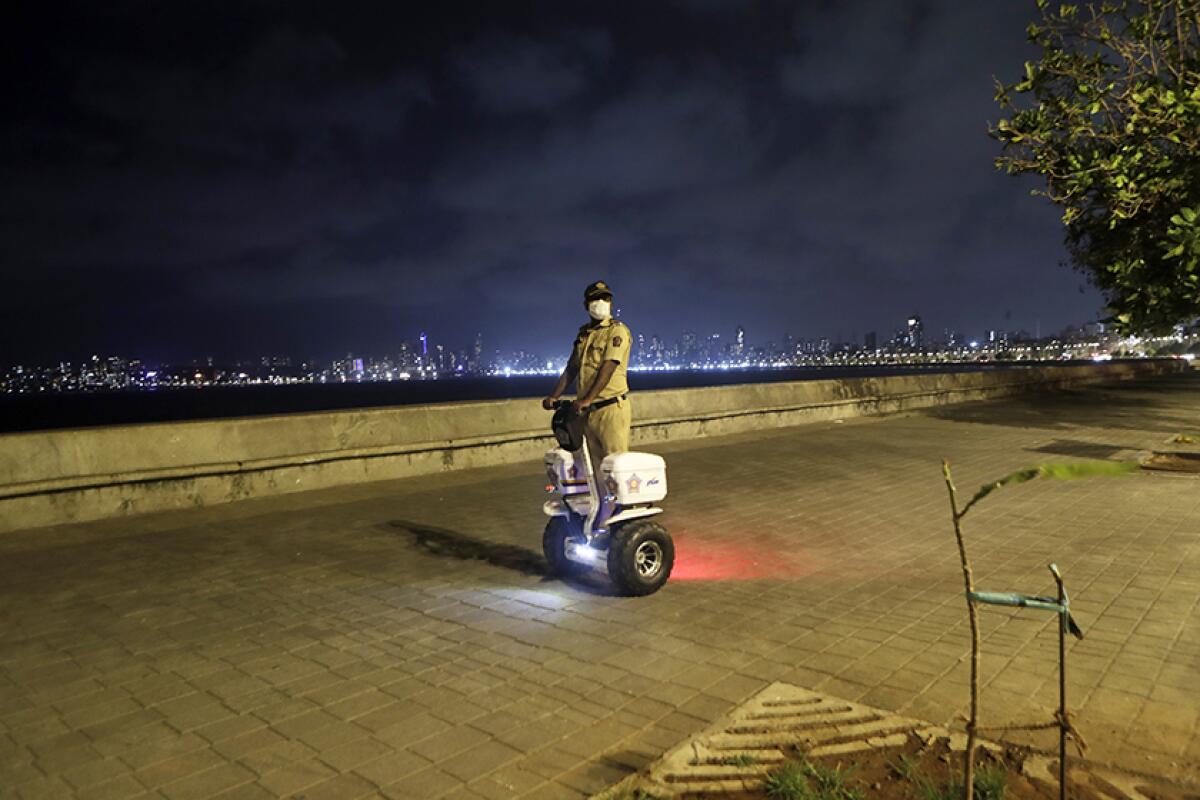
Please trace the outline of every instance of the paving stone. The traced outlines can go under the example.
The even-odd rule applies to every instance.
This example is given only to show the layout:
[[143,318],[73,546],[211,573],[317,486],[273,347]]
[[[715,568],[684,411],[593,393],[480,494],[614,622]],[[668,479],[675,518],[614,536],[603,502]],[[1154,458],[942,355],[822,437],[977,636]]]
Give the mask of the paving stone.
[[444,732],[421,740],[409,746],[410,751],[436,762],[440,762],[481,744],[489,740],[488,735],[475,729],[463,727],[451,729]]
[[158,787],[158,791],[171,800],[201,800],[254,780],[255,774],[247,768],[235,763],[222,763],[215,767]]
[[739,703],[763,688],[763,681],[736,674],[729,674],[710,685],[705,689],[705,693],[734,703]]
[[137,770],[134,775],[140,782],[150,788],[156,788],[188,778],[226,764],[226,760],[217,752],[207,749],[202,749],[180,755],[172,756]]
[[155,706],[156,710],[163,714],[166,721],[174,728],[182,732],[191,731],[217,722],[226,721],[237,715],[213,696],[203,692],[196,692],[189,695],[165,701]]
[[279,797],[289,797],[305,792],[311,787],[323,782],[336,775],[335,771],[322,764],[311,761],[294,763],[284,767],[266,772],[256,779],[259,784]]
[[287,741],[286,737],[271,729],[263,727],[238,736],[222,740],[214,744],[212,749],[229,759],[242,761],[247,756],[262,749]]
[[495,736],[528,723],[530,718],[507,710],[499,710],[472,720],[471,725],[490,735]]
[[88,786],[85,795],[89,800],[130,800],[148,795],[147,788],[128,774],[110,780]]
[[385,793],[388,797],[409,800],[419,800],[423,798],[437,798],[454,788],[461,785],[460,780],[436,767],[430,767],[411,774],[385,788]]
[[408,717],[402,721],[375,731],[374,737],[397,748],[403,748],[417,742],[452,729],[451,724],[437,718],[426,712],[422,712],[414,716]]
[[397,704],[391,696],[377,690],[371,689],[325,706],[326,711],[343,720],[355,720],[371,712],[377,711]]
[[4,764],[0,769],[0,774],[2,774],[9,785],[15,786],[25,782],[44,779],[47,775],[33,763],[26,761],[18,761]]
[[557,782],[588,795],[597,793],[627,777],[633,771],[621,766],[606,762],[585,764],[557,777]]
[[258,718],[248,715],[243,715],[225,719],[197,729],[195,733],[211,743],[216,743],[252,732],[266,728],[266,723]]
[[134,769],[140,769],[170,758],[192,752],[209,748],[210,744],[202,738],[192,733],[181,734],[164,723],[145,726],[134,731],[95,742],[93,746],[97,751],[105,755],[115,755]]
[[464,781],[469,782],[487,774],[521,757],[522,752],[493,740],[481,743],[441,765],[445,771]]
[[485,777],[470,784],[475,790],[486,797],[493,797],[497,800],[519,796],[536,788],[546,782],[542,777],[534,773],[521,769],[517,764],[511,764],[494,769]]
[[412,774],[430,766],[430,760],[405,750],[389,750],[384,755],[354,766],[353,771],[380,787],[389,786]]
[[314,711],[272,724],[272,729],[285,737],[298,740],[318,750],[329,747],[335,747],[368,736],[368,731],[351,723],[345,722],[324,711]]
[[58,800],[62,798],[74,796],[71,787],[61,779],[55,776],[50,776],[23,783],[16,787],[16,796],[23,800]]
[[498,740],[523,752],[529,752],[557,741],[575,732],[579,729],[575,724],[565,721],[560,715],[555,717],[545,718],[496,734]]
[[277,796],[258,783],[244,783],[213,795],[211,800],[272,800]]
[[73,769],[102,759],[101,755],[90,745],[73,745],[38,751],[36,746],[32,749],[36,756],[35,762],[39,768],[48,774],[60,774],[69,769]]
[[363,737],[339,746],[320,748],[320,757],[322,761],[340,772],[346,772],[364,763],[377,758],[387,753],[393,752],[390,746],[370,737]]
[[377,795],[377,788],[370,782],[359,776],[352,774],[341,774],[307,788],[303,792],[304,800],[355,800],[359,798]]
[[524,800],[578,800],[587,796],[591,793],[566,786],[560,783],[548,782],[527,793],[520,796]]
[[102,758],[88,761],[79,766],[65,769],[60,772],[61,776],[77,789],[90,791],[90,787],[129,774],[129,767],[116,758]]
[[261,775],[299,763],[314,762],[318,759],[318,752],[298,741],[285,740],[265,747],[256,749],[240,756],[239,762]]
[[514,766],[528,772],[539,775],[548,780],[564,773],[575,767],[580,763],[579,755],[557,747],[548,747],[537,751],[519,760]]

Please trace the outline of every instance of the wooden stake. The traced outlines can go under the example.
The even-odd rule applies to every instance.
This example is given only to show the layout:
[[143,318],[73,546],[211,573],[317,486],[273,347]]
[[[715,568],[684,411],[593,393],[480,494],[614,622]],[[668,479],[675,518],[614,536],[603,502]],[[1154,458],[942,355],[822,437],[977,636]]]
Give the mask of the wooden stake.
[[956,539],[959,552],[969,616],[972,641],[970,691],[970,712],[967,724],[967,743],[964,755],[964,779],[963,800],[973,800],[974,755],[976,747],[978,720],[979,673],[980,659],[980,636],[977,609],[969,594],[974,591],[972,570],[966,552],[961,523],[962,516],[958,509],[956,489],[952,479],[948,461],[943,460],[943,473],[948,490]]

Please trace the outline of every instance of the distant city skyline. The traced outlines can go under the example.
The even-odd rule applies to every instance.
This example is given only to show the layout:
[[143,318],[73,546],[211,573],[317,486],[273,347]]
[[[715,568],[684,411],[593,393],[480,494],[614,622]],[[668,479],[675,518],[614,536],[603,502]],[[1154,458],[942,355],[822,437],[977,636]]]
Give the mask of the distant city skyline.
[[[952,346],[969,343],[994,341],[996,337],[1043,338],[1039,321],[1033,330],[996,326],[963,331],[949,326],[932,326],[919,314],[907,314],[893,320],[891,329],[885,326],[868,330],[799,336],[786,332],[773,336],[755,335],[755,328],[737,324],[728,330],[700,327],[664,334],[632,327],[635,355],[658,340],[658,350],[668,346],[684,350],[701,346],[711,349],[716,338],[726,355],[739,357],[752,350],[766,348],[777,354],[789,351],[788,343],[794,343],[803,352],[817,352],[821,347],[850,346],[865,350],[906,348],[918,350],[924,345],[947,344]],[[559,341],[547,342],[540,348],[517,347],[505,342],[488,341],[481,332],[445,340],[422,329],[402,336],[393,343],[368,344],[318,353],[308,353],[284,347],[264,352],[223,353],[207,350],[170,357],[154,356],[155,347],[133,348],[120,357],[161,365],[201,365],[208,363],[253,365],[274,360],[279,364],[326,364],[355,356],[372,358],[409,352],[437,356],[439,350],[462,360],[473,357],[477,364],[485,354],[490,359],[517,354],[540,361],[565,361],[576,329],[572,327]],[[109,358],[113,352],[84,347],[75,355],[0,363],[0,368],[21,365],[50,366],[62,363],[82,363],[97,357]],[[1089,321],[1069,324],[1047,336],[1097,323]]]
[[[629,366],[632,371],[685,371],[870,366],[1077,359],[1156,355],[1196,356],[1195,333],[1179,329],[1172,336],[1149,339],[1122,336],[1099,322],[1069,327],[1053,335],[1039,338],[1024,330],[991,329],[976,339],[945,327],[939,336],[928,333],[921,315],[911,315],[885,339],[876,331],[867,331],[859,341],[822,337],[809,339],[787,335],[763,342],[754,341],[740,324],[728,335],[683,331],[673,338],[635,332]],[[60,360],[53,363],[0,366],[0,393],[24,395],[42,393],[265,384],[331,384],[441,380],[465,377],[507,377],[515,375],[557,375],[566,364],[567,354],[487,347],[481,334],[477,334],[469,348],[452,348],[422,332],[391,350],[352,351],[333,359],[304,359],[280,352],[248,359],[221,360],[213,356],[158,363],[133,355],[94,355],[81,361]]]

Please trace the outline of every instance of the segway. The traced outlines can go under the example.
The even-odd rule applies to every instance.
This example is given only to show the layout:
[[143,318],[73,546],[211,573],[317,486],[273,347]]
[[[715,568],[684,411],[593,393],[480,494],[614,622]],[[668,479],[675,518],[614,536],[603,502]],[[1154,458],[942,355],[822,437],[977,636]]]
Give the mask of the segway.
[[640,452],[626,452],[607,455],[600,466],[600,476],[593,475],[584,429],[586,412],[577,415],[569,401],[557,402],[551,427],[559,446],[545,453],[544,464],[550,483],[546,490],[557,495],[542,506],[545,514],[550,517],[543,536],[543,550],[552,575],[560,577],[577,576],[592,570],[606,575],[623,594],[638,596],[649,595],[664,586],[674,565],[674,543],[664,527],[651,519],[664,511],[655,505],[667,494],[665,461],[661,456]]

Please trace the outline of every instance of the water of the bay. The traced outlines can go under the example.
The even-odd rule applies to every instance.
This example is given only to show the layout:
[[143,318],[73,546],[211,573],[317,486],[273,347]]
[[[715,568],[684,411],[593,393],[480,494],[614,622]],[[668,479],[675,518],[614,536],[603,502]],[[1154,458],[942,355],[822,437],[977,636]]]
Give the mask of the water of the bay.
[[[553,389],[554,376],[515,376],[511,377],[467,377],[436,380],[324,384],[216,386],[130,391],[18,394],[0,395],[0,432],[9,432],[187,420],[226,418],[432,403],[527,398],[533,403]],[[922,365],[841,367],[807,367],[764,369],[692,370],[663,372],[631,371],[629,381],[632,392],[664,389],[754,383],[1010,369],[1046,366],[1047,362],[1006,362]]]

